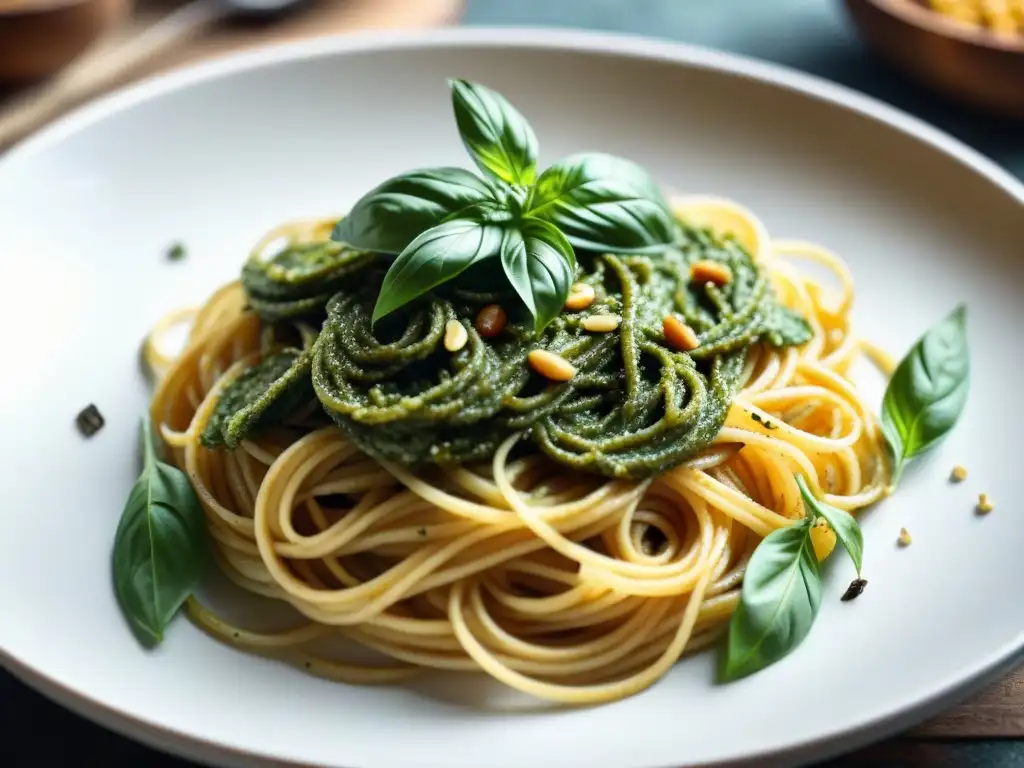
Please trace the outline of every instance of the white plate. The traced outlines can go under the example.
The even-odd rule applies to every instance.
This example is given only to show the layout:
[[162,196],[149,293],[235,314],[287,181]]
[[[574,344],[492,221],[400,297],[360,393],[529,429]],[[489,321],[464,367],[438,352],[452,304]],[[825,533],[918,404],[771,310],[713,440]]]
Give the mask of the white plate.
[[[558,766],[608,768],[722,764],[767,755],[781,764],[808,760],[881,737],[945,707],[1012,662],[1023,646],[1024,521],[1018,500],[1021,357],[1024,187],[977,154],[910,117],[825,82],[735,57],[651,41],[580,33],[465,29],[427,35],[354,37],[309,43],[238,57],[140,85],[65,119],[0,160],[0,322],[5,338],[0,403],[3,462],[0,504],[0,658],[17,674],[79,712],[141,739],[197,758],[236,765],[315,765],[369,768]],[[833,568],[821,615],[809,639],[783,662],[739,683],[715,687],[709,654],[684,662],[650,691],[613,705],[590,709],[509,711],[510,696],[462,677],[430,687],[358,688],[313,679],[280,664],[236,653],[180,620],[158,652],[142,652],[121,620],[110,585],[109,554],[114,528],[136,470],[136,428],[148,396],[136,362],[140,338],[154,320],[174,305],[198,301],[236,273],[249,246],[266,228],[286,218],[341,211],[378,180],[413,166],[466,163],[450,114],[445,77],[475,78],[504,92],[530,117],[542,141],[542,162],[579,149],[601,149],[635,158],[677,190],[729,196],[751,206],[777,235],[817,240],[849,259],[859,288],[856,322],[896,355],[959,301],[968,300],[974,386],[966,414],[950,440],[864,523],[869,589],[855,604],[837,600],[849,572]],[[72,427],[77,410],[91,401],[108,416],[107,428],[87,442]],[[162,253],[178,237],[190,246],[187,261],[169,265]],[[984,519],[971,512],[977,492],[988,491],[998,508]],[[945,478],[957,460],[969,465],[969,481],[952,487]],[[914,546],[897,551],[895,539],[901,525],[913,532]]]

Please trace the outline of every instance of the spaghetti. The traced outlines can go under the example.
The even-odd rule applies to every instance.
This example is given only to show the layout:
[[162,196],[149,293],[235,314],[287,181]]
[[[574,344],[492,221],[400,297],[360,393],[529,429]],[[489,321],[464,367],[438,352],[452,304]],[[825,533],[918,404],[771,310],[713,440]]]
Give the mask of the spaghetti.
[[[572,705],[610,701],[634,694],[658,680],[681,656],[717,642],[737,604],[746,561],[763,536],[805,515],[793,472],[801,472],[817,497],[851,513],[886,495],[889,472],[877,419],[848,378],[849,368],[862,353],[888,373],[892,361],[850,330],[853,280],[841,259],[810,243],[771,240],[756,216],[726,200],[683,197],[673,205],[678,219],[704,233],[708,246],[727,251],[734,273],[751,264],[746,294],[689,311],[708,315],[704,330],[728,319],[727,342],[694,370],[708,381],[723,376],[721,413],[704,423],[708,439],[687,441],[700,420],[665,422],[665,389],[643,388],[641,364],[624,376],[637,376],[636,385],[571,391],[559,402],[572,408],[537,407],[534,419],[508,418],[444,432],[450,462],[402,462],[416,431],[377,417],[405,395],[377,387],[407,361],[377,357],[384,374],[375,378],[372,365],[353,365],[352,329],[363,327],[365,310],[347,292],[371,264],[364,253],[343,254],[328,240],[329,222],[299,222],[271,232],[256,251],[279,239],[307,251],[302,279],[274,283],[250,272],[216,292],[200,309],[170,316],[147,339],[146,356],[160,377],[150,417],[203,504],[220,567],[240,588],[294,606],[304,621],[284,633],[259,633],[231,625],[192,598],[187,605],[194,620],[214,636],[241,649],[280,658],[322,677],[353,683],[386,683],[429,669],[486,673],[527,694]],[[308,365],[317,396],[265,429],[233,431],[215,420],[223,394],[257,363],[289,349],[288,365]],[[509,360],[476,337],[465,354],[488,354],[466,392],[489,381],[500,403],[554,398],[550,391],[530,392]],[[641,316],[604,338],[627,334],[640,346],[651,343],[644,316],[682,303],[669,292],[659,305],[649,290],[631,310],[622,296],[630,291],[627,258],[606,256],[601,263],[620,277],[623,290],[605,297],[625,316]],[[780,306],[808,320],[811,338],[799,346],[774,345],[763,338],[766,311],[756,290],[769,290]],[[551,328],[596,385],[608,379],[613,355],[566,322]],[[355,664],[315,650],[322,640],[339,636],[373,650],[382,660]],[[193,322],[185,350],[172,359],[159,343],[170,325],[189,316]],[[447,310],[437,302],[420,312],[418,337],[405,339],[408,347],[444,328]],[[795,266],[806,259],[830,270],[840,283],[837,296]],[[296,318],[325,305],[329,317],[320,335]],[[286,334],[264,323],[267,315],[292,325]],[[443,388],[452,379],[444,375],[417,385]],[[573,418],[587,408],[601,412],[587,423]],[[209,436],[238,436],[233,449]],[[667,438],[645,444],[636,434]]]

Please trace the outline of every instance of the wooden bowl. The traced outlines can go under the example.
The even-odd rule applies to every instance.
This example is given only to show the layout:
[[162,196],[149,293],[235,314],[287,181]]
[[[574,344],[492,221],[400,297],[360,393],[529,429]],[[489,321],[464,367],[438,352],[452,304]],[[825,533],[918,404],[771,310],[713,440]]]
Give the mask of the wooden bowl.
[[66,65],[80,54],[102,33],[122,18],[129,8],[129,0],[0,0],[0,83],[7,85],[20,85],[48,77]]
[[972,27],[948,18],[913,0],[844,0],[847,10],[862,36],[879,54],[920,82],[954,97],[962,102],[1004,115],[1024,119],[1024,35],[1002,36],[985,29]]

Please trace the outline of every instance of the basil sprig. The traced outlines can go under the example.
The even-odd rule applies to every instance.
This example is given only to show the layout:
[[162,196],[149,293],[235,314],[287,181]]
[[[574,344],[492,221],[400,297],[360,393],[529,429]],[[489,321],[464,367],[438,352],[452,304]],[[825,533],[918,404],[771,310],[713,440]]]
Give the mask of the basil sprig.
[[863,539],[858,523],[852,515],[823,503],[812,495],[803,478],[798,476],[797,481],[805,508],[805,516],[793,524],[770,533],[756,548],[746,568],[739,604],[730,621],[727,639],[718,674],[722,681],[732,681],[759,671],[786,656],[807,636],[819,611],[822,587],[819,566],[811,538],[811,531],[818,518],[824,518],[853,560],[859,577],[862,563]]
[[196,587],[207,558],[207,541],[203,510],[186,474],[158,459],[153,443],[149,422],[145,420],[142,428],[144,467],[129,495],[115,535],[113,554],[113,572],[116,595],[123,611],[140,639],[150,646],[161,642],[165,628]]
[[397,255],[385,278],[372,315],[373,323],[457,276],[478,262],[493,259],[534,320],[534,331],[541,332],[561,311],[576,273],[575,248],[631,253],[653,253],[675,242],[679,231],[667,204],[650,175],[633,162],[601,153],[576,154],[554,164],[537,178],[538,141],[529,123],[503,96],[483,86],[462,80],[449,80],[456,123],[465,147],[485,178],[458,168],[426,168],[391,178],[361,198],[336,227],[331,238],[363,250]]
[[897,366],[884,394],[881,421],[882,430],[892,453],[894,486],[898,481],[907,461],[926,452],[946,436],[956,423],[966,403],[969,387],[969,361],[966,330],[966,307],[961,305],[925,333]]

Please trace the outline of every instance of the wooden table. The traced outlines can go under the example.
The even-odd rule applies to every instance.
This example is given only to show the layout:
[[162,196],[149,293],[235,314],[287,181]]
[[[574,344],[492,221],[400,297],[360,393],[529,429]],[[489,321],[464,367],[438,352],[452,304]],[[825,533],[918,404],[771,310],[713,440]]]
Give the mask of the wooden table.
[[[967,114],[900,81],[869,57],[850,35],[836,6],[799,0],[571,0],[469,0],[461,18],[467,23],[577,26],[644,33],[705,44],[770,59],[829,77],[885,98],[953,131],[1024,177],[1024,127]],[[1024,727],[1024,675],[1018,671],[971,700],[902,737],[830,763],[834,766],[861,765],[1024,766]],[[11,768],[47,763],[107,765],[116,757],[128,758],[128,764],[168,768],[184,768],[188,764],[166,757],[107,732],[55,706],[0,671],[0,731],[5,735],[43,727],[50,738],[28,741],[16,738],[0,739],[0,765]],[[155,63],[153,69],[172,68],[261,43],[372,28],[430,26],[458,20],[463,0],[338,0],[316,3],[305,12],[270,29],[225,25],[180,53]],[[168,7],[153,1],[140,7],[133,24],[121,33],[133,34],[165,13]]]

